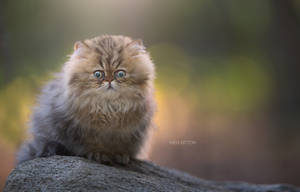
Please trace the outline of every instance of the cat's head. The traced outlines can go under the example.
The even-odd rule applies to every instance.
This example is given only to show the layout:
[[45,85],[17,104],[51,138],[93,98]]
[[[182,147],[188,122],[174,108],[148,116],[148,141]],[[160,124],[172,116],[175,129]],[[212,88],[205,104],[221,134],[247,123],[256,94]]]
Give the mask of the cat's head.
[[76,42],[74,46],[74,53],[70,56],[70,60],[65,65],[63,71],[66,91],[70,97],[76,97],[82,99],[106,100],[129,99],[136,99],[144,96],[152,87],[154,76],[154,66],[147,51],[140,40],[132,40],[131,38],[122,36],[110,36],[106,35],[90,39]]

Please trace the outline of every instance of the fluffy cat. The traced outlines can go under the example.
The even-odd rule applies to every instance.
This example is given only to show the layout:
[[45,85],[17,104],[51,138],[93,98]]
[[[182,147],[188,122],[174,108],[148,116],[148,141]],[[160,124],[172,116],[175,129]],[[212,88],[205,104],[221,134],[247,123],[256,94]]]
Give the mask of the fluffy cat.
[[155,109],[153,81],[155,74],[154,65],[141,41],[122,36],[114,36],[105,35],[74,43],[74,51],[69,60],[65,63],[61,72],[57,74],[55,79],[49,82],[44,88],[32,115],[30,126],[33,139],[24,143],[17,156],[17,164],[38,157],[45,157],[53,155],[69,155],[82,156],[103,163],[117,163],[126,164],[138,154],[145,140],[148,131],[151,126],[153,114]]

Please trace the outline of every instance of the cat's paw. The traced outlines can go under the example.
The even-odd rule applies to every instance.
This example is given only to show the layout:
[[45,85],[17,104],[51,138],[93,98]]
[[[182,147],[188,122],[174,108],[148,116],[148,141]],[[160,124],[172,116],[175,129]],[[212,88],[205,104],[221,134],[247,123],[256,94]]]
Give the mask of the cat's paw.
[[130,158],[129,155],[124,154],[120,154],[110,155],[104,153],[98,152],[91,152],[87,154],[87,158],[90,160],[93,160],[102,164],[112,165],[115,164],[126,165],[130,162]]
[[123,154],[121,155],[117,154],[119,155],[115,155],[114,160],[115,162],[122,165],[126,165],[130,162],[130,158],[129,155]]
[[113,159],[108,155],[103,153],[97,152],[91,152],[87,154],[87,158],[90,160],[93,160],[99,163],[105,164],[109,164],[108,165],[113,163]]

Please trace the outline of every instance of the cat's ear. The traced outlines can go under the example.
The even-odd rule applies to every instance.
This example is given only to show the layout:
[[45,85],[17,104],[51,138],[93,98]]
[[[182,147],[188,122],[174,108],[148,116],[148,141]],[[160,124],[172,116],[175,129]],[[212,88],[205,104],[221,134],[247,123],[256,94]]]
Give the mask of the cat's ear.
[[80,48],[88,48],[88,46],[85,42],[81,41],[77,41],[76,43],[75,41],[74,47],[74,51],[78,50]]
[[72,56],[72,57],[76,58],[80,58],[84,57],[85,54],[87,50],[87,48],[89,48],[87,44],[83,41],[77,41],[76,43],[75,41],[74,48],[74,52]]
[[134,42],[141,46],[144,47],[143,40],[142,39],[133,40],[136,41]]
[[144,45],[143,46],[143,41],[140,39],[136,39],[138,40],[133,40],[126,46],[128,47],[132,48],[130,49],[134,51],[134,54],[143,53],[145,53],[145,49],[146,49]]
[[142,39],[135,39],[137,40],[132,40],[131,42],[127,44],[127,47],[135,47],[133,46],[138,47],[145,48],[143,44],[143,43]]

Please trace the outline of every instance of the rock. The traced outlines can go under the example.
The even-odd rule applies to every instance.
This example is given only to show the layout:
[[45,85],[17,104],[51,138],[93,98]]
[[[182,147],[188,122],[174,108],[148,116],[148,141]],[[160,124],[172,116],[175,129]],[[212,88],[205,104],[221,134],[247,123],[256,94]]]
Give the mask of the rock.
[[53,156],[48,158],[39,158],[25,162],[16,167],[8,177],[5,185],[4,192],[27,191],[117,191],[178,191],[227,192],[300,192],[300,189],[290,185],[256,185],[244,183],[222,182],[216,182],[204,180],[178,171],[161,167],[149,162],[137,160],[133,161],[127,166],[109,166],[90,161],[86,159],[78,157],[57,156]]

